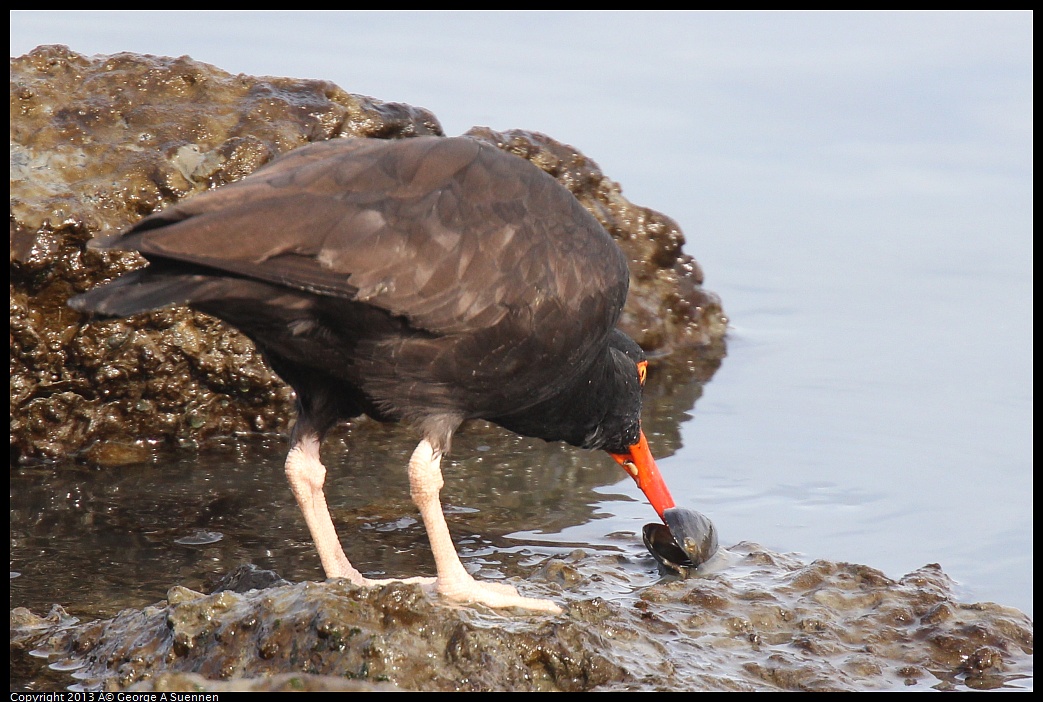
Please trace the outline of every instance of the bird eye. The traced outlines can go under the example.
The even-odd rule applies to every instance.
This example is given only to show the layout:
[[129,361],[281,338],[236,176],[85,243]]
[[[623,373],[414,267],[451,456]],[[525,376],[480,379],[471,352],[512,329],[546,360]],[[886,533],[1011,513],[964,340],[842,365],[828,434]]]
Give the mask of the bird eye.
[[637,363],[638,375],[640,384],[643,386],[645,383],[647,375],[647,366],[648,362],[643,360]]

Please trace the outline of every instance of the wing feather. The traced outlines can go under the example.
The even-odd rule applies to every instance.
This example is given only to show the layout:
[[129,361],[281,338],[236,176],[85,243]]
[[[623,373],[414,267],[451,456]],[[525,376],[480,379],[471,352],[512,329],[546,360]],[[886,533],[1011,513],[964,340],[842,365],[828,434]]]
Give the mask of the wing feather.
[[[586,361],[594,348],[604,347],[625,302],[629,278],[625,258],[609,235],[563,186],[531,163],[472,138],[425,137],[401,140],[339,139],[298,148],[243,180],[200,195],[147,218],[122,235],[99,244],[104,248],[134,249],[169,272],[172,264],[181,263],[319,296],[324,310],[361,303],[386,311],[426,337],[394,339],[381,353],[397,353],[395,373],[416,373],[417,388],[442,376],[446,385],[470,384],[477,404],[483,392],[495,395],[497,378],[536,359],[555,359],[545,372],[532,374],[533,384],[546,383],[545,391],[533,390],[533,401],[547,397],[563,369]],[[466,357],[474,367],[452,370]],[[380,375],[374,350],[370,372]]]

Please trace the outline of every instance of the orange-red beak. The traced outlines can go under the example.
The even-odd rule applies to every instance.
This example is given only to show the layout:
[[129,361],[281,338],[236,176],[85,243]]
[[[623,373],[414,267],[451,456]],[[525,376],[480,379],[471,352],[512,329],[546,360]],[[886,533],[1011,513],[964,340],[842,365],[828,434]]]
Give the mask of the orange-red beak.
[[663,518],[664,511],[675,506],[674,500],[669,492],[648,447],[645,435],[641,431],[639,441],[629,447],[626,453],[618,454],[614,453],[610,454],[634,479],[660,517]]

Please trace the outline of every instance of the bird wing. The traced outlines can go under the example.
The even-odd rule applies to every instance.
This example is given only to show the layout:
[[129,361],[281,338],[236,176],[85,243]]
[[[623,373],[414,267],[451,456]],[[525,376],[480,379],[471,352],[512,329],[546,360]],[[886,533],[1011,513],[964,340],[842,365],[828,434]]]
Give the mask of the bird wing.
[[625,258],[610,236],[564,187],[531,163],[472,138],[424,137],[404,140],[339,139],[301,147],[276,160],[244,180],[199,195],[149,217],[100,247],[139,250],[147,259],[186,262],[321,295],[364,302],[407,319],[411,326],[439,335],[466,333],[495,325],[510,314],[531,317],[534,326],[555,317],[587,319],[586,340],[559,339],[559,343],[601,343],[618,318],[626,296],[628,275]]

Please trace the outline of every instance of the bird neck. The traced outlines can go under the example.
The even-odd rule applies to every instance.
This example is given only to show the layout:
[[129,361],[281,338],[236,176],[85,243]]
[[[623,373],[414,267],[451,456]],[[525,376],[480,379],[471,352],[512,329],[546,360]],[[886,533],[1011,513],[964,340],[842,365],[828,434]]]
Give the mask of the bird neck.
[[621,451],[638,440],[640,429],[640,383],[632,371],[633,362],[617,349],[607,346],[601,356],[555,395],[519,412],[489,419],[495,423],[516,433],[552,441],[562,441],[581,448],[613,450]]

